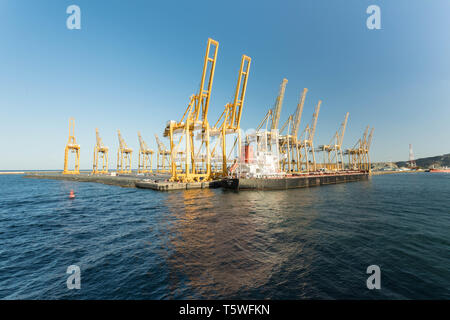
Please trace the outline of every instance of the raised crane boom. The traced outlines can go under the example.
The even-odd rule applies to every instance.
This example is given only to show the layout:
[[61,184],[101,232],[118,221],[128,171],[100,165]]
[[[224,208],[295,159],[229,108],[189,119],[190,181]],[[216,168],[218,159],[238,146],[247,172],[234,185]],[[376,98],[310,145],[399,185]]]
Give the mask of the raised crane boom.
[[313,117],[312,126],[310,131],[309,140],[312,141],[313,141],[316,129],[317,121],[318,121],[318,117],[322,101],[320,100],[319,100],[314,112]]
[[140,146],[138,158],[138,173],[151,173],[153,164],[152,162],[152,158],[154,151],[149,148],[143,139],[139,131],[138,130],[138,135]]
[[104,146],[102,142],[102,140],[99,134],[98,128],[96,128],[96,146],[99,150],[100,149],[104,148]]
[[228,129],[236,130],[240,128],[240,124],[246,91],[247,84],[250,66],[251,62],[251,58],[245,55],[242,55],[240,68],[239,70],[238,81],[236,87],[233,103],[229,105],[230,111],[231,111],[228,117],[229,121],[227,125]]
[[297,137],[298,131],[300,125],[303,109],[306,96],[306,94],[308,90],[307,88],[304,88],[299,101],[294,118],[294,122],[293,129],[291,134],[292,136]]
[[[94,148],[94,152],[93,169],[92,174],[106,174],[108,171],[108,152],[109,148],[103,145],[102,139],[101,139],[98,128],[96,128],[96,144]],[[101,168],[99,168],[99,163],[101,166]]]
[[245,55],[242,55],[241,61],[235,93],[235,95],[232,103],[226,103],[224,110],[215,124],[211,130],[215,131],[220,128],[221,129],[237,131],[240,127],[240,123],[244,102],[246,90],[249,71],[251,62],[251,58]]
[[118,130],[119,150],[118,148],[117,157],[117,173],[131,173],[132,149],[128,147],[121,135],[120,130]]
[[273,112],[272,117],[271,129],[274,130],[278,128],[278,125],[281,113],[282,106],[284,98],[286,85],[288,81],[288,80],[284,78],[280,86],[279,94],[278,94]]
[[149,151],[152,149],[148,148],[148,147],[142,137],[139,131],[138,132],[138,136],[140,145],[140,149],[143,151]]
[[343,123],[342,123],[340,132],[338,142],[339,149],[342,146],[344,137],[347,124],[349,115],[349,112],[347,112]]
[[155,139],[157,143],[158,147],[158,150],[163,152],[167,151],[167,148],[165,146],[160,140],[157,134],[155,134]]
[[214,75],[217,56],[219,43],[213,39],[209,38],[208,40],[201,80],[198,94],[191,96],[190,102],[180,122],[186,121],[197,122],[200,117],[200,111],[202,114],[201,120],[205,125],[207,122],[207,117],[209,106]]
[[371,143],[372,141],[374,130],[374,128],[372,128],[370,132],[366,146],[367,152],[370,150]]
[[120,130],[118,130],[118,135],[119,145],[120,149],[128,149],[128,148],[123,138],[122,137]]
[[369,129],[369,125],[368,125],[365,130],[364,135],[363,133],[362,145],[364,148],[367,142],[368,131]]

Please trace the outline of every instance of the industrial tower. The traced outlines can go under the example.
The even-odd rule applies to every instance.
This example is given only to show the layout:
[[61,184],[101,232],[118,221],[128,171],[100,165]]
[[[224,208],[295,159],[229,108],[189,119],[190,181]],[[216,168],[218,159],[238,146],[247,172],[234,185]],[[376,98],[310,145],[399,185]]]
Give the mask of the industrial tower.
[[[76,142],[75,136],[74,133],[75,122],[74,118],[70,118],[69,121],[69,138],[65,148],[64,167],[63,174],[79,174],[79,167],[80,151],[80,147]],[[73,171],[68,169],[69,154],[69,150],[71,153],[75,153],[75,163]]]
[[[94,148],[93,170],[91,174],[106,174],[108,171],[108,152],[109,148],[103,145],[102,140],[99,134],[98,128],[96,128],[96,144]],[[101,167],[100,171],[98,167],[98,166],[100,158]]]
[[118,148],[117,157],[117,173],[131,173],[131,165],[132,153],[132,149],[127,147],[127,146],[121,135],[120,130],[118,130],[119,150]]
[[138,136],[140,145],[138,161],[138,173],[151,173],[152,171],[152,161],[153,153],[154,153],[152,149],[148,148],[139,131],[138,132]]

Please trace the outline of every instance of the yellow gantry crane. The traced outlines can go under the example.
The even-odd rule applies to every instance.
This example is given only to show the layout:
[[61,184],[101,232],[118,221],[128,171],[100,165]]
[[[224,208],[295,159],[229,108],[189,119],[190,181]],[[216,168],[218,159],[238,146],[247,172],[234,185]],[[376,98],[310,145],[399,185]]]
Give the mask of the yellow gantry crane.
[[369,153],[372,140],[374,131],[374,128],[372,128],[369,135],[367,140],[363,147],[364,159],[364,163],[365,165],[363,169],[368,172],[371,173],[371,163]]
[[301,156],[298,143],[298,131],[301,121],[302,114],[305,100],[308,89],[304,88],[297,106],[296,110],[294,114],[290,116],[281,129],[280,132],[284,132],[285,129],[287,129],[287,135],[281,135],[279,139],[280,147],[281,161],[281,170],[289,172],[297,172],[297,173],[301,171]]
[[[76,142],[75,136],[74,133],[75,122],[74,118],[70,118],[69,121],[69,138],[65,148],[64,167],[63,174],[79,174],[79,167],[80,151],[80,147]],[[75,153],[75,162],[74,169],[69,171],[68,167],[69,155],[69,151],[73,153]]]
[[[308,172],[317,170],[315,154],[314,149],[314,137],[320,109],[322,101],[320,99],[314,111],[311,123],[307,124],[301,136],[299,143],[299,147],[302,159],[304,159],[305,166],[305,170]],[[310,166],[309,153],[313,154],[312,155],[312,167]]]
[[138,136],[140,145],[138,163],[138,173],[151,173],[152,171],[152,163],[153,165],[152,159],[154,151],[147,146],[140,133],[141,132],[138,132]]
[[372,129],[369,135],[369,126],[367,126],[362,137],[356,143],[353,147],[346,150],[344,154],[348,156],[348,168],[351,170],[357,170],[370,172],[370,160],[369,155],[370,147],[374,129]]
[[275,107],[273,113],[271,125],[271,130],[277,130],[281,113],[285,92],[286,86],[288,82],[288,80],[287,79],[283,79],[282,83],[280,86],[280,90],[276,100]]
[[158,173],[166,173],[170,172],[170,158],[171,152],[166,147],[160,140],[157,134],[155,134],[155,137],[158,148],[157,155],[157,166],[156,168]]
[[[91,174],[104,174],[108,173],[108,152],[109,148],[103,145],[102,140],[99,134],[98,128],[96,128],[96,144],[94,148],[93,170]],[[100,159],[101,169],[98,168],[99,163],[99,159]]]
[[[170,142],[171,160],[171,181],[191,182],[196,181],[206,181],[211,179],[210,142],[210,129],[207,117],[209,106],[217,56],[219,43],[209,37],[207,45],[199,92],[190,97],[188,106],[180,121],[170,121],[164,131],[164,136],[169,138]],[[180,158],[176,155],[182,142],[185,144],[184,155],[184,163],[178,163]],[[194,141],[194,132],[200,133],[200,146],[196,149]],[[177,145],[175,143],[175,134],[181,135]],[[179,173],[178,167],[183,168]]]
[[[228,169],[227,165],[231,162],[231,155],[237,145],[238,157],[240,157],[241,147],[241,140],[240,123],[243,109],[246,90],[250,66],[251,62],[251,58],[245,55],[242,55],[241,62],[238,75],[238,79],[235,91],[233,102],[226,104],[224,110],[210,132],[211,136],[218,136],[216,144],[212,150],[210,159],[214,160],[216,157],[216,149],[219,143],[221,145],[222,153],[221,159],[219,161],[223,165],[219,166],[213,166],[212,170],[214,176],[224,177],[228,175]],[[237,137],[235,137],[233,145],[227,157],[226,136],[232,134],[237,134]],[[214,165],[217,162],[213,161]]]
[[323,152],[323,168],[330,170],[336,170],[334,171],[344,170],[344,162],[342,149],[342,145],[343,141],[348,120],[349,113],[347,111],[345,118],[340,127],[336,132],[328,145],[323,145],[319,147],[317,151]]
[[131,173],[131,169],[132,149],[128,148],[124,140],[121,135],[120,130],[118,130],[119,150],[118,148],[117,157],[117,173]]
[[[278,125],[282,108],[285,92],[286,87],[288,80],[284,78],[281,83],[278,95],[275,102],[275,106],[273,108],[269,109],[265,116],[258,126],[256,130],[258,148],[265,151],[274,152],[278,157],[279,153],[279,136]],[[278,169],[280,169],[280,163],[278,163]]]
[[284,78],[280,85],[279,92],[276,99],[274,107],[268,110],[265,116],[255,131],[260,131],[265,123],[265,129],[269,135],[278,129],[278,125],[281,113],[285,92],[286,87],[288,80]]

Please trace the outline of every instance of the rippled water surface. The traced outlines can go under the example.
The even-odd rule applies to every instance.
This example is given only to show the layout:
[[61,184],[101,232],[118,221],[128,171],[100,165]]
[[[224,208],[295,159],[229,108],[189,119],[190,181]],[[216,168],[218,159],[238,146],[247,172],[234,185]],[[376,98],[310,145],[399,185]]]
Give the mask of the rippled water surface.
[[[283,299],[450,299],[450,174],[417,173],[376,176],[367,181],[297,190],[237,193],[220,189],[181,191],[166,193],[88,183],[27,179],[20,176],[0,176],[0,299],[178,299],[208,298]],[[381,267],[381,290],[368,290],[366,286],[366,268],[373,263]],[[81,290],[67,290],[67,266],[74,264],[81,267]],[[68,200],[69,189],[75,190],[76,200]]]

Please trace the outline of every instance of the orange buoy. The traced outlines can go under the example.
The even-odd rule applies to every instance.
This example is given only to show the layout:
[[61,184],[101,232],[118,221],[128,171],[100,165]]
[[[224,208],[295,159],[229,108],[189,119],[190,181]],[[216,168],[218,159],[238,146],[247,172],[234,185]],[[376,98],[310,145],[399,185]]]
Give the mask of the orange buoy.
[[75,197],[74,191],[72,190],[70,190],[69,199],[74,199]]

